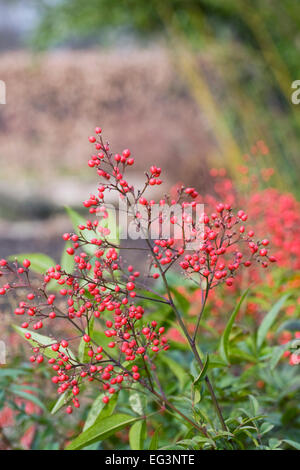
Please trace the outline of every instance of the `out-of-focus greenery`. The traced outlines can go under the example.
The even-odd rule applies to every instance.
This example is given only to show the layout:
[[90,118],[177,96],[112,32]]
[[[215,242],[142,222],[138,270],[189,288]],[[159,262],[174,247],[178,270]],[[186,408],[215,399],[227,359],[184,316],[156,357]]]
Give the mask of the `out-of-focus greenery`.
[[71,43],[83,37],[93,43],[107,44],[108,39],[121,34],[166,38],[174,57],[174,61],[203,113],[207,116],[212,134],[217,144],[216,155],[210,155],[212,160],[225,159],[227,164],[236,174],[242,161],[242,155],[258,139],[265,140],[271,151],[269,159],[270,166],[276,166],[278,171],[277,186],[293,188],[298,193],[297,175],[299,171],[298,140],[300,125],[300,112],[296,105],[291,104],[292,82],[298,78],[298,62],[300,43],[300,3],[292,0],[238,0],[163,0],[130,0],[125,2],[113,0],[91,0],[85,3],[78,0],[62,0],[57,2],[39,1],[38,6],[41,11],[41,22],[34,36],[34,44],[39,48]]

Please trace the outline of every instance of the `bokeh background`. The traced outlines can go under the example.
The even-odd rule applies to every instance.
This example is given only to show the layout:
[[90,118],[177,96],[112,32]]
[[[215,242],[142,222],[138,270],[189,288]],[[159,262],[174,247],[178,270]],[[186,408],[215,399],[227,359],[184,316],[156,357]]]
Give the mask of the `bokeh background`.
[[152,162],[165,168],[164,177],[170,185],[184,179],[187,184],[194,184],[203,192],[211,186],[210,167],[224,167],[238,179],[244,156],[259,139],[265,141],[270,150],[263,163],[257,159],[254,164],[273,167],[275,171],[273,178],[275,186],[298,194],[300,109],[291,102],[292,82],[300,77],[299,64],[300,34],[300,3],[295,1],[257,0],[188,0],[143,1],[91,0],[87,3],[76,0],[40,1],[25,0],[0,0],[0,79],[5,81],[7,89],[7,105],[0,105],[0,256],[18,252],[43,251],[54,256],[62,250],[56,235],[68,224],[62,207],[66,204],[77,207],[94,184],[93,175],[85,165],[90,151],[87,138],[96,125],[100,125],[115,152],[129,146],[136,159],[135,176],[137,180]]

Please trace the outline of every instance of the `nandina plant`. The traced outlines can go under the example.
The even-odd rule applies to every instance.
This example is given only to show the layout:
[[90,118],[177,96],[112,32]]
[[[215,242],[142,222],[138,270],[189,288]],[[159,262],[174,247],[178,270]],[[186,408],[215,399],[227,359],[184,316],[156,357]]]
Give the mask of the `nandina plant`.
[[[221,408],[215,388],[209,377],[209,358],[202,353],[199,333],[203,316],[211,291],[224,284],[229,288],[237,281],[240,270],[266,268],[277,259],[269,253],[269,239],[256,240],[254,230],[248,226],[248,214],[241,208],[234,208],[229,203],[218,202],[213,212],[208,212],[195,188],[180,186],[172,197],[167,195],[157,203],[147,195],[151,188],[162,185],[160,168],[154,165],[145,173],[145,182],[141,188],[136,188],[127,177],[127,169],[135,164],[128,148],[120,154],[113,154],[108,143],[103,141],[101,128],[97,127],[94,136],[88,137],[95,150],[87,164],[95,170],[99,180],[97,194],[93,194],[82,204],[89,210],[89,218],[83,222],[77,223],[73,232],[62,234],[67,244],[63,263],[49,266],[41,280],[36,275],[36,258],[20,257],[11,261],[0,259],[2,284],[0,295],[15,293],[22,297],[14,311],[15,315],[24,318],[21,327],[15,327],[33,347],[29,360],[33,363],[42,364],[46,359],[53,372],[51,380],[59,396],[54,411],[64,406],[66,413],[71,414],[80,407],[82,394],[89,383],[101,392],[102,406],[110,407],[100,420],[90,419],[91,423],[68,448],[78,449],[97,441],[133,423],[134,433],[142,439],[146,417],[113,413],[119,391],[132,390],[153,399],[159,405],[155,413],[165,410],[177,416],[198,439],[198,443],[213,447],[216,436],[226,436],[229,441],[234,441],[227,418]],[[170,346],[165,332],[167,325],[159,309],[155,319],[151,314],[153,305],[170,310],[194,358],[197,374],[190,386],[193,398],[200,382],[205,384],[218,423],[184,413],[165,392],[165,384],[159,376],[156,364],[159,355],[166,355]],[[202,304],[192,329],[187,327],[178,295],[168,280],[173,270],[202,292]],[[230,331],[245,295],[246,291],[233,311],[220,342],[219,350],[222,358],[227,362]],[[115,194],[120,202],[118,212],[105,200]],[[147,266],[144,276],[135,265],[138,255],[139,265]],[[37,331],[47,329],[47,336]],[[121,226],[116,230],[117,218]],[[74,221],[76,213],[70,211]],[[139,244],[130,238],[140,239]]]

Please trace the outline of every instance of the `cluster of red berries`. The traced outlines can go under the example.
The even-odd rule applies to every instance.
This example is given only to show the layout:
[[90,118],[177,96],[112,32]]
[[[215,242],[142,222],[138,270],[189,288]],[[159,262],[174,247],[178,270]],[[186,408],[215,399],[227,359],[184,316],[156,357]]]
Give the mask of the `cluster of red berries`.
[[[24,260],[21,267],[17,262],[9,263],[5,260],[0,260],[1,278],[11,278],[0,287],[0,296],[12,290],[26,291],[26,299],[21,300],[14,313],[19,316],[27,315],[21,328],[41,330],[46,322],[61,321],[68,322],[76,335],[58,340],[56,334],[48,344],[43,344],[37,335],[26,330],[25,337],[34,345],[30,362],[42,363],[45,356],[51,356],[48,361],[55,373],[51,381],[57,385],[59,394],[69,392],[69,399],[75,408],[80,406],[78,395],[81,391],[84,381],[100,383],[101,390],[105,392],[104,403],[109,402],[109,395],[114,393],[126,383],[139,382],[142,386],[150,387],[149,375],[153,367],[153,361],[158,353],[169,348],[163,327],[159,327],[156,321],[147,322],[144,318],[144,308],[138,304],[140,298],[146,298],[139,292],[146,287],[139,281],[140,273],[132,266],[124,267],[120,254],[123,245],[117,246],[108,239],[109,229],[98,217],[78,226],[75,233],[63,233],[63,239],[68,242],[67,254],[74,259],[75,269],[69,274],[59,265],[50,267],[43,277],[42,284],[37,286],[30,273],[30,260]],[[259,261],[264,268],[276,259],[268,253],[268,240],[254,241],[254,232],[244,226],[249,216],[243,211],[234,212],[229,204],[218,203],[214,212],[209,215],[203,213],[198,221],[187,212],[187,208],[196,209],[196,201],[199,195],[195,189],[181,187],[175,199],[162,199],[158,206],[181,204],[182,214],[179,220],[173,215],[169,223],[185,228],[185,223],[190,225],[188,236],[183,229],[180,239],[170,237],[146,241],[152,261],[149,268],[154,279],[165,274],[176,261],[188,276],[199,274],[199,282],[205,280],[208,291],[223,281],[230,287],[240,266],[249,267],[253,261]],[[162,223],[162,217],[152,221],[152,208],[156,201],[146,199],[145,192],[149,186],[161,184],[161,169],[153,165],[147,174],[144,188],[137,190],[125,179],[125,169],[135,163],[128,148],[119,154],[112,155],[108,143],[104,143],[101,134],[101,128],[97,127],[94,136],[89,137],[89,141],[94,145],[96,153],[92,155],[88,162],[89,167],[95,168],[100,179],[97,195],[93,194],[83,203],[91,215],[101,216],[104,221],[108,215],[104,200],[106,192],[116,191],[122,200],[127,200],[129,209],[139,227],[142,217],[140,207],[146,208],[147,223]],[[79,361],[71,350],[70,343],[79,339],[85,352]],[[102,326],[107,342],[99,341],[97,334],[93,332],[93,323]],[[188,242],[197,243],[192,252],[186,247]],[[72,413],[72,405],[68,405],[67,412]]]

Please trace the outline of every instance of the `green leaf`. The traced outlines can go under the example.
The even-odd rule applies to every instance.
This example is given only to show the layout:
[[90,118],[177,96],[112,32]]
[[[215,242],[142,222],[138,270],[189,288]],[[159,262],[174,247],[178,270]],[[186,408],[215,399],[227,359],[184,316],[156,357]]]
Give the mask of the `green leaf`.
[[[109,348],[108,347],[108,345],[111,340],[111,338],[108,338],[103,331],[95,330],[94,330],[91,335],[91,338],[98,344],[96,345],[100,345],[105,349]],[[110,350],[110,355],[113,357],[117,356],[117,350],[118,349],[114,348]]]
[[131,391],[129,397],[129,402],[131,407],[134,412],[141,416],[142,416],[145,414],[144,410],[144,406],[141,395],[141,392],[135,391]]
[[297,450],[300,450],[300,443],[289,439],[283,439],[283,442],[287,443],[289,445]]
[[105,405],[102,400],[104,394],[102,393],[95,399],[91,407],[84,425],[83,430],[84,432],[89,428],[95,423],[109,416],[113,413],[117,403],[118,399],[118,393],[113,394],[110,398],[109,402]]
[[257,334],[257,338],[256,345],[257,343],[257,348],[260,349],[269,330],[273,324],[281,310],[286,301],[289,296],[288,294],[282,297],[275,304],[264,318],[261,324],[258,329]]
[[38,397],[30,393],[28,393],[24,390],[13,389],[12,387],[12,391],[14,394],[23,398],[26,400],[30,401],[45,411],[46,411],[46,407]]
[[61,394],[57,401],[55,403],[51,410],[51,414],[53,415],[61,409],[69,400],[72,395],[72,393],[70,390],[66,390],[65,392]]
[[285,350],[287,350],[289,346],[288,344],[284,344],[286,345],[282,345],[274,347],[272,349],[271,357],[269,362],[270,366],[270,369],[273,370],[275,369],[283,354]]
[[263,422],[260,428],[260,435],[262,435],[266,434],[274,428],[274,425],[268,422],[264,422],[264,424]]
[[23,375],[25,371],[22,369],[8,369],[6,368],[2,369],[1,367],[0,372],[0,377],[9,377],[13,378],[19,376],[19,375]]
[[44,274],[49,268],[56,265],[56,264],[55,260],[44,254],[40,253],[28,253],[26,254],[21,254],[13,255],[9,256],[9,260],[13,262],[16,258],[20,264],[25,260],[23,259],[29,259],[31,263],[31,264],[30,268],[34,271],[38,273]]
[[129,415],[123,414],[116,414],[107,417],[100,421],[96,423],[88,429],[82,433],[72,442],[66,447],[66,450],[79,450],[86,446],[91,444],[95,442],[101,441],[109,437],[114,434],[118,431],[134,423],[138,418]]
[[187,314],[189,310],[190,306],[190,302],[180,293],[179,292],[176,288],[170,287],[170,289],[176,300],[183,314]]
[[181,390],[184,386],[188,379],[188,375],[181,365],[177,362],[172,359],[168,356],[164,354],[160,356],[160,360],[166,364],[172,372],[178,379]]
[[[88,356],[88,352],[90,348],[88,343],[87,343],[81,338],[78,349],[78,353],[79,361],[83,363],[86,363],[90,361],[90,357]],[[91,337],[93,337],[94,326],[94,322],[95,318],[93,315],[89,321],[89,327],[86,328],[85,333],[89,335]]]
[[[74,230],[76,234],[82,236],[88,241],[89,241],[94,238],[96,238],[96,233],[92,230],[85,230],[81,231],[78,227],[80,225],[86,225],[86,219],[73,209],[69,208],[71,207],[66,206],[65,209],[72,223]],[[85,245],[81,247],[83,251],[92,256],[93,256],[96,250],[96,246],[94,245]]]
[[131,427],[129,433],[129,443],[132,450],[143,450],[144,443],[146,436],[146,424],[144,420],[142,420],[135,422]]
[[209,364],[209,355],[206,355],[206,356],[203,367],[200,373],[193,383],[194,387],[195,387],[200,384],[199,383],[205,379],[207,372]]
[[60,262],[60,264],[62,268],[66,273],[71,274],[73,273],[75,265],[74,256],[71,256],[66,252],[67,248],[72,247],[72,243],[69,241],[67,241],[64,247]]
[[269,439],[268,443],[270,448],[272,449],[276,449],[277,448],[281,445],[282,441],[278,439],[274,438],[270,438],[272,439]]
[[[107,212],[108,216],[106,219],[102,219],[101,222],[101,226],[105,228],[109,228],[111,232],[108,237],[110,242],[116,245],[118,245],[120,240],[120,237],[119,228],[116,222],[116,220],[115,209],[111,210],[107,208]],[[115,238],[113,238],[113,235],[115,235]]]
[[242,303],[246,297],[249,291],[249,289],[247,289],[243,294],[241,298],[230,317],[230,318],[223,333],[221,338],[220,343],[219,351],[222,359],[228,364],[230,363],[229,358],[229,339],[232,328],[236,317],[239,312]]
[[162,426],[159,426],[154,433],[150,442],[149,449],[150,450],[157,450],[159,445],[159,440],[158,438],[161,427]]
[[[27,330],[29,329],[24,330],[24,329],[18,326],[13,324],[12,326],[17,333],[34,347],[38,345],[47,346],[42,351],[45,356],[49,358],[58,358],[58,352],[52,350],[51,345],[57,343],[57,341],[44,335],[42,335],[33,331]],[[63,348],[61,345],[59,351],[67,355],[73,359],[76,359],[72,352],[69,348]],[[31,337],[32,338],[28,339],[24,336],[26,332],[31,333]]]
[[249,398],[251,402],[252,407],[253,415],[258,415],[259,408],[259,404],[257,400],[253,395],[249,395]]

